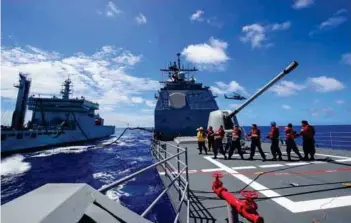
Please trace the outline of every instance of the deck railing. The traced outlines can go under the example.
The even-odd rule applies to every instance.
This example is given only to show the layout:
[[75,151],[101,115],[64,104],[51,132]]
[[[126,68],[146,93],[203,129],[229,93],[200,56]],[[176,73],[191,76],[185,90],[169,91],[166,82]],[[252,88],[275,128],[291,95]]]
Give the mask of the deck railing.
[[[186,222],[189,222],[189,189],[188,166],[188,157],[187,148],[183,148],[178,145],[178,146],[173,145],[169,143],[152,140],[151,149],[152,155],[159,161],[134,173],[124,177],[114,182],[99,189],[100,192],[103,193],[115,187],[132,179],[138,175],[143,173],[158,166],[162,167],[165,173],[172,180],[169,184],[156,198],[145,210],[140,216],[145,217],[165,194],[167,194],[168,190],[174,186],[179,194],[179,202],[178,206],[175,210],[176,214],[174,222],[178,222],[183,203],[186,203],[187,207],[186,211],[187,215],[186,218]],[[173,154],[167,151],[167,147],[172,147],[176,149],[178,153]],[[177,168],[172,165],[171,160],[175,160],[177,164]],[[184,153],[184,162],[180,159]],[[182,175],[185,171],[185,177]]]
[[[321,148],[340,149],[351,149],[351,132],[322,132],[320,133],[316,133],[315,136],[315,142],[316,146]],[[303,138],[299,137],[295,139],[297,144],[302,145],[302,139]],[[270,133],[267,133],[262,135],[263,141],[268,143],[269,139],[265,139],[265,137]],[[281,144],[285,145],[285,135],[284,135],[279,139],[281,140]],[[282,136],[282,132],[281,130],[281,134]]]

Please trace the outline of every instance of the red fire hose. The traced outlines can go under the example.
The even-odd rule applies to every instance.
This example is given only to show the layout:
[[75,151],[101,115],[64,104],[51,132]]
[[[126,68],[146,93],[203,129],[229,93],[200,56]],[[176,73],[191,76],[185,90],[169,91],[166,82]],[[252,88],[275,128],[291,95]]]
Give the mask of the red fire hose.
[[223,188],[223,183],[219,178],[223,177],[223,175],[219,173],[214,173],[213,176],[215,177],[215,181],[213,182],[212,189],[219,197],[227,201],[230,205],[236,209],[236,210],[240,215],[248,220],[253,223],[264,223],[264,220],[256,211],[258,207],[254,199],[258,197],[258,196],[257,192],[251,191],[241,191],[241,195],[246,198],[244,199],[246,200],[242,200],[228,192],[228,191],[224,186]]

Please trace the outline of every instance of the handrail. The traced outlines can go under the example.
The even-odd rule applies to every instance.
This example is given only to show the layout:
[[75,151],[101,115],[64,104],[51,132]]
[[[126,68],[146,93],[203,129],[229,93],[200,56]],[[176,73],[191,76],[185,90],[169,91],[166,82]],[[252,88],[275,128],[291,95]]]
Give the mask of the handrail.
[[[179,145],[175,146],[173,144],[166,142],[161,142],[156,140],[152,140],[151,146],[152,152],[156,157],[159,161],[140,170],[134,173],[124,177],[110,184],[104,186],[97,191],[104,193],[108,190],[113,188],[121,184],[130,180],[138,175],[158,166],[164,164],[165,173],[168,168],[172,169],[171,173],[168,175],[171,180],[169,184],[153,201],[144,211],[140,216],[144,217],[148,214],[161,198],[167,193],[170,188],[174,185],[179,194],[179,200],[180,202],[176,210],[174,222],[177,222],[182,208],[182,204],[185,202],[187,206],[186,213],[187,213],[186,220],[189,223],[189,215],[190,211],[189,207],[190,203],[189,198],[189,186],[188,169],[187,148],[181,148]],[[177,174],[172,175],[176,170],[176,168],[169,161],[176,158],[177,164],[177,170],[178,168]],[[173,154],[167,151],[168,146],[176,149],[177,153]],[[180,160],[180,155],[184,154],[185,163]],[[180,164],[184,165],[181,171],[180,169]],[[183,176],[185,171],[186,177]],[[164,156],[161,154],[163,152]]]
[[[176,155],[174,155],[163,160],[153,164],[134,173],[116,181],[108,185],[104,186],[98,190],[98,191],[102,193],[105,192],[110,189],[117,186],[118,185],[130,180],[136,176],[144,172],[157,166],[166,162],[171,159],[178,156],[178,154],[175,154]],[[185,151],[181,151],[183,152],[178,153],[181,154],[185,153]]]

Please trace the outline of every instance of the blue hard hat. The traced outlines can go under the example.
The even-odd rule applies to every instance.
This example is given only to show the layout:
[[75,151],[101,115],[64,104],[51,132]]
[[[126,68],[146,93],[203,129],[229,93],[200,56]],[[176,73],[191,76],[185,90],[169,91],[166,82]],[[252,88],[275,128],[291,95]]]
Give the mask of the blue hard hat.
[[273,126],[277,125],[276,124],[276,122],[272,121],[270,124]]

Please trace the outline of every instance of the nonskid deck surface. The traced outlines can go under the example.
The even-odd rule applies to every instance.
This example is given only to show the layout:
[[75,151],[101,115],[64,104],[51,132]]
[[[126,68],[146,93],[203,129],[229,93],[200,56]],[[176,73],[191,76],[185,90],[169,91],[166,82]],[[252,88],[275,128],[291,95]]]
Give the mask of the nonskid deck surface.
[[[188,142],[180,145],[188,148],[190,195],[191,204],[190,209],[190,217],[194,223],[203,221],[208,222],[226,222],[227,216],[227,209],[225,201],[218,199],[211,188],[214,179],[212,175],[215,171],[224,174],[222,179],[224,187],[238,196],[241,189],[259,191],[259,199],[256,200],[259,206],[258,211],[264,218],[266,222],[274,223],[319,222],[349,222],[351,205],[351,188],[343,184],[351,182],[351,152],[343,150],[317,149],[316,161],[299,161],[296,155],[292,153],[293,162],[286,161],[285,146],[281,148],[285,161],[269,161],[272,157],[270,153],[269,144],[263,143],[262,147],[268,160],[263,162],[259,153],[256,153],[253,161],[247,160],[241,160],[238,154],[234,154],[232,160],[225,160],[221,154],[217,159],[213,159],[212,151],[207,155],[199,155],[196,142]],[[177,153],[168,146],[167,150],[172,153]],[[165,175],[164,171],[160,173],[161,177]],[[240,217],[244,223],[248,221]],[[249,154],[243,156],[248,159]],[[331,160],[325,159],[329,157]]]

